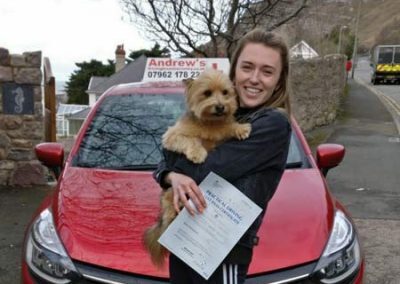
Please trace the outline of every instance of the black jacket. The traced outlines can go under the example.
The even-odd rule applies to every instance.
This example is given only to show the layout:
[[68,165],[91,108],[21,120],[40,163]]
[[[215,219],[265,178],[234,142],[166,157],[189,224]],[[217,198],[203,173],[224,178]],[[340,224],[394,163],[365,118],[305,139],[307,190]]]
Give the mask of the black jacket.
[[276,109],[266,108],[261,108],[257,110],[239,109],[235,115],[238,121],[251,123],[252,129],[249,137],[241,141],[234,139],[228,140],[209,153],[205,162],[201,164],[195,164],[186,159],[184,155],[164,151],[164,159],[154,174],[155,178],[164,189],[169,187],[163,180],[166,173],[173,171],[190,176],[198,184],[212,171],[227,180],[263,209],[262,212],[246,232],[235,248],[240,252],[241,247],[251,249],[256,243],[258,230],[261,224],[269,201],[275,192],[285,168],[291,133],[291,127],[286,115]]

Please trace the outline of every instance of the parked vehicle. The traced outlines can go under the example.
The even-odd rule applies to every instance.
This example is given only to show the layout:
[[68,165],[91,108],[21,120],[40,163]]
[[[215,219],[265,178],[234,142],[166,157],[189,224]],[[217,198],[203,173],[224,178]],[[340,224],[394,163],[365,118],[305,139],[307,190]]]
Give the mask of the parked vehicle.
[[[152,178],[152,172],[161,158],[160,137],[184,110],[183,86],[179,83],[155,82],[127,84],[114,87],[105,92],[90,112],[79,133],[68,157],[64,160],[64,149],[60,143],[43,143],[36,147],[37,158],[57,174],[58,182],[54,192],[43,201],[26,232],[21,274],[23,283],[168,283],[168,269],[158,270],[152,263],[142,244],[143,231],[156,220],[159,210],[159,187]],[[271,201],[259,233],[260,241],[256,247],[246,283],[349,283],[362,284],[364,270],[364,259],[354,223],[345,208],[329,191],[325,178],[326,173],[342,161],[345,151],[344,147],[336,144],[323,144],[318,147],[315,160],[297,122],[293,119],[293,130],[286,170],[275,195]]]
[[400,44],[398,45],[379,45],[374,48],[371,55],[371,67],[373,68],[372,72],[371,81],[374,85],[384,82],[394,82],[392,83],[400,82]]

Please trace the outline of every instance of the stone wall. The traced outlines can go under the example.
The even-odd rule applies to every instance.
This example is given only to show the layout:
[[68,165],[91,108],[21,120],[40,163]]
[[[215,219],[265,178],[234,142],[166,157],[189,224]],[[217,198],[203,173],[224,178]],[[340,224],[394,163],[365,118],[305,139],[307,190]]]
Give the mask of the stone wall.
[[305,60],[299,59],[291,61],[290,76],[290,80],[292,112],[303,131],[307,131],[317,127],[332,123],[336,118],[341,98],[344,93],[344,89],[346,84],[346,76],[345,65],[346,59],[344,55],[332,55]]
[[42,96],[42,90],[41,85],[42,77],[41,66],[42,60],[40,51],[36,52],[26,52],[22,54],[10,54],[8,50],[0,47],[0,185],[23,186],[28,186],[36,184],[44,184],[44,170],[40,163],[35,159],[34,146],[43,141],[44,135]]

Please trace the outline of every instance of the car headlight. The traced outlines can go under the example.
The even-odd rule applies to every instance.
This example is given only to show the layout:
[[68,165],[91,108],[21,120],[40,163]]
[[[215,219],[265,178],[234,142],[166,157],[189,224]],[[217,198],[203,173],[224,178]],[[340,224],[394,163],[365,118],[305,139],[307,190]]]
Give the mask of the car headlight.
[[324,251],[314,271],[314,275],[318,278],[320,282],[328,284],[341,283],[354,275],[354,272],[359,269],[361,260],[360,252],[360,248],[357,237],[352,224],[347,218],[344,213],[340,211],[336,211],[333,228],[331,235]]
[[51,211],[46,208],[33,223],[30,229],[26,245],[26,260],[29,267],[36,275],[51,283],[61,284],[68,283],[75,279],[79,278],[79,274],[77,270],[66,252],[61,241],[56,232]]

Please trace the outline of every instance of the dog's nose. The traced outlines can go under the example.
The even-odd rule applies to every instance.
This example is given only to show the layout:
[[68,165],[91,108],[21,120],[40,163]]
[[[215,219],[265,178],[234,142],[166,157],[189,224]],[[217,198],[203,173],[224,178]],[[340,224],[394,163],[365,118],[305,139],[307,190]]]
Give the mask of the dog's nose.
[[217,105],[215,108],[217,113],[223,113],[225,108],[224,105]]

